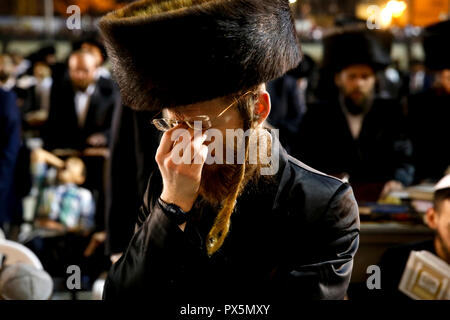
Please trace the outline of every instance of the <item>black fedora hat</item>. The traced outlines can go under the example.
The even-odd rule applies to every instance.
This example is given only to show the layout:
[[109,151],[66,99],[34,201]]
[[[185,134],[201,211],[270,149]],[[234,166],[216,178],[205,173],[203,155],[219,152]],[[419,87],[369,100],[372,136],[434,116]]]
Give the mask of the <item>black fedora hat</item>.
[[358,64],[365,64],[369,65],[376,71],[386,68],[391,62],[390,52],[392,41],[392,34],[381,31],[373,31],[357,28],[355,29],[341,29],[325,37],[323,41],[324,47],[324,52],[322,64],[323,68],[337,72],[348,66]]

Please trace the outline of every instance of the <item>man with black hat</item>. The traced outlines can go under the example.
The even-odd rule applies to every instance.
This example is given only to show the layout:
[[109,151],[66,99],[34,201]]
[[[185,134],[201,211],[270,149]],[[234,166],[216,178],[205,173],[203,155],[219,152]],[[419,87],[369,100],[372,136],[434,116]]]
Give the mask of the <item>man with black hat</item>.
[[426,180],[437,181],[446,171],[450,164],[450,151],[448,147],[450,139],[449,121],[450,117],[450,45],[448,41],[448,37],[450,30],[450,19],[431,26],[425,29],[423,43],[426,57],[425,62],[426,67],[435,74],[435,82],[433,87],[423,92],[410,96],[408,105],[409,111],[409,122],[410,133],[413,144],[414,163],[417,171],[416,176],[417,183]]
[[[104,299],[142,299],[151,304],[161,301],[200,301],[196,297],[219,302],[221,298],[290,297],[294,299],[344,299],[359,238],[359,215],[352,191],[348,184],[310,168],[287,154],[279,144],[276,134],[272,135],[262,126],[270,111],[270,98],[263,83],[278,77],[299,63],[301,57],[288,0],[230,0],[163,1],[145,0],[136,2],[104,17],[100,25],[125,104],[137,109],[162,110],[161,118],[152,121],[164,133],[155,157],[159,168],[151,175],[134,236],[120,260],[111,269],[104,288]],[[270,162],[263,162],[264,152],[255,157],[255,146],[272,154]],[[235,144],[235,137],[227,134],[241,131],[249,134]],[[227,151],[227,162],[220,162],[222,151]],[[143,38],[152,42],[151,48],[143,47]]]
[[413,175],[413,169],[409,162],[411,145],[404,132],[404,116],[400,104],[395,101],[375,97],[376,72],[385,68],[390,64],[390,53],[378,34],[362,29],[342,29],[324,38],[324,52],[323,65],[334,77],[334,81],[337,91],[335,95],[329,95],[328,100],[314,105],[310,105],[300,128],[299,148],[296,154],[306,163],[329,174],[341,177],[347,176],[354,187],[356,196],[362,200],[376,200],[380,194],[386,193],[393,188],[411,184]]

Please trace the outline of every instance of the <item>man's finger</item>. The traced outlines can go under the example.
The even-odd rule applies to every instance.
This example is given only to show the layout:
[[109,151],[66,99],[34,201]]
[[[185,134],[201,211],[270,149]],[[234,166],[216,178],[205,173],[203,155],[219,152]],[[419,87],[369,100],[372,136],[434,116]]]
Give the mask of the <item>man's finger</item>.
[[202,144],[199,149],[197,154],[195,156],[192,165],[192,169],[194,170],[199,169],[201,170],[207,158],[208,152],[208,148],[206,145]]
[[204,134],[200,134],[194,138],[191,148],[192,160],[192,164],[201,164],[207,159],[202,157],[202,152],[203,146],[207,148],[205,149],[208,150],[207,146],[204,143],[208,135]]
[[178,134],[178,137],[172,135],[181,127],[181,123],[175,127],[165,132],[162,137],[158,148],[157,152],[163,155],[164,155],[170,152],[173,146],[173,141],[174,141],[182,134]]
[[192,164],[195,154],[197,154],[200,147],[204,142],[207,136],[198,131],[194,132],[192,129],[188,129],[183,135],[183,140],[182,145],[180,145],[182,157],[181,161],[183,164],[190,165]]

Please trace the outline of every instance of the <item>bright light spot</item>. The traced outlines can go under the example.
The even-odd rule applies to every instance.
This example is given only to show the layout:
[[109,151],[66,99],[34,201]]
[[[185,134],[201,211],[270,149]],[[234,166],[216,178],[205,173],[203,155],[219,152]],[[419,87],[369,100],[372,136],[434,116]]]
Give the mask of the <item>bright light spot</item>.
[[398,1],[392,0],[387,3],[386,7],[391,13],[394,18],[398,18],[403,14],[407,7],[407,4],[403,1]]
[[382,27],[385,28],[389,26],[391,24],[392,20],[392,12],[386,7],[382,9],[380,15],[380,22]]
[[407,4],[403,1],[401,1],[391,0],[383,7],[380,13],[380,19],[381,25],[384,29],[390,26],[392,22],[393,18],[398,18],[402,16],[405,11],[407,7]]
[[296,0],[289,0],[289,3],[292,4],[296,3],[298,1]]

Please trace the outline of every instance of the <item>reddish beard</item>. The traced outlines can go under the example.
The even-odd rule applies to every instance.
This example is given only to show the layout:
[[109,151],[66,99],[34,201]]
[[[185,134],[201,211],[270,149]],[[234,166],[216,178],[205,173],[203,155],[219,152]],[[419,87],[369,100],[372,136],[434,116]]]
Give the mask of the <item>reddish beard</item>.
[[209,165],[205,164],[203,168],[199,194],[205,200],[213,206],[219,206],[237,186],[240,182],[240,168],[243,164],[213,164]]
[[[255,182],[260,178],[259,171],[261,164],[250,164],[246,156],[244,161],[239,155],[235,145],[234,152],[234,164],[205,164],[203,167],[201,181],[199,191],[199,195],[207,202],[214,206],[222,205],[224,200],[236,191],[236,188],[240,188],[239,193],[243,190],[247,183],[251,181]],[[223,155],[227,154],[226,146],[224,144]],[[245,169],[244,177],[242,179],[242,169]],[[245,149],[245,145],[240,146]],[[242,167],[244,166],[243,162],[245,162],[245,168]],[[246,145],[250,142],[246,141]],[[269,143],[269,150],[271,146]]]
[[[206,165],[203,167],[202,178],[200,186],[200,195],[208,202],[215,206],[222,205],[215,219],[214,223],[207,237],[207,252],[209,256],[213,255],[222,245],[229,231],[231,214],[233,213],[237,199],[249,181],[256,182],[259,177],[258,170],[259,164],[254,165],[247,162],[249,149],[248,141],[246,138],[245,153],[245,160],[244,164],[236,164]],[[237,163],[237,151],[235,147],[235,163]]]
[[78,91],[85,92],[86,90],[93,81],[85,80],[73,80],[72,78],[72,84],[75,90]]

